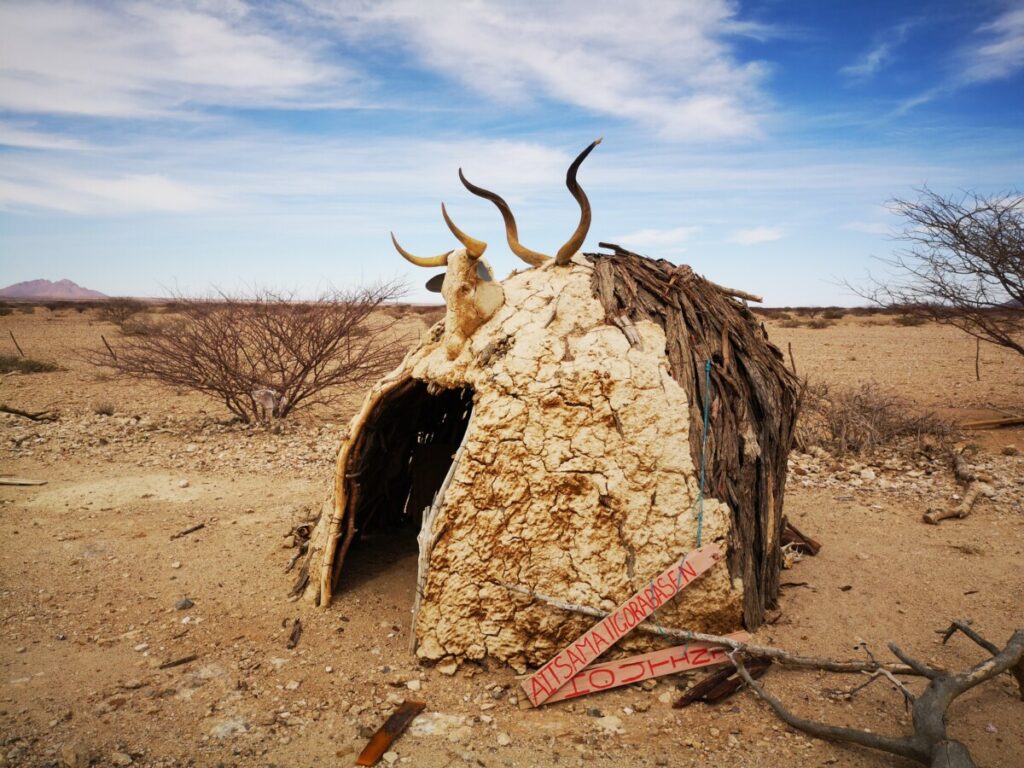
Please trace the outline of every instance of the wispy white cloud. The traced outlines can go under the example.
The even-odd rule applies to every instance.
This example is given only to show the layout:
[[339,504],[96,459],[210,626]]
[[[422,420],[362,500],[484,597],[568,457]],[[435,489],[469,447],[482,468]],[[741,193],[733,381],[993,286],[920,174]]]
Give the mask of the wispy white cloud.
[[742,229],[735,231],[729,238],[730,241],[744,246],[749,246],[762,243],[780,240],[784,236],[782,231],[779,227],[760,226],[755,228]]
[[3,63],[0,73],[0,108],[14,112],[117,117],[165,117],[195,105],[240,106],[275,106],[325,98],[349,78],[349,72],[316,56],[316,42],[294,40],[256,17],[245,4],[232,2],[139,2],[90,6],[68,2],[37,3],[13,1],[0,4],[0,47]]
[[955,52],[947,66],[947,75],[944,81],[903,101],[894,111],[893,115],[902,115],[926,103],[973,85],[1011,77],[1024,68],[1024,6],[1018,2],[1011,5],[991,21],[979,26],[967,37],[967,41]]
[[80,151],[90,148],[87,143],[77,139],[10,123],[0,122],[0,146],[14,148],[45,150],[63,150]]
[[615,243],[641,248],[655,247],[661,250],[672,249],[681,251],[683,243],[689,240],[700,230],[700,226],[686,226],[667,229],[643,229],[627,234],[620,235],[611,239]]
[[552,3],[539,0],[510,4],[487,0],[465,3],[383,0],[352,5],[308,0],[307,6],[346,39],[368,46],[384,46],[406,52],[426,67],[496,102],[558,101],[593,113],[636,121],[673,140],[712,140],[746,138],[759,135],[768,105],[762,86],[766,69],[761,63],[742,61],[731,42],[741,36],[766,36],[773,30],[737,19],[737,5],[727,0],[689,0],[673,3],[595,4],[586,0]]
[[1011,76],[1024,67],[1024,6],[1018,2],[1013,4],[992,21],[979,27],[974,40],[961,51],[960,56],[962,69],[958,79],[964,83],[984,82],[1001,79]]
[[877,35],[875,43],[855,61],[839,70],[840,74],[852,80],[867,80],[876,75],[893,60],[896,51],[906,39],[910,30],[916,25],[916,21],[907,21],[885,30]]

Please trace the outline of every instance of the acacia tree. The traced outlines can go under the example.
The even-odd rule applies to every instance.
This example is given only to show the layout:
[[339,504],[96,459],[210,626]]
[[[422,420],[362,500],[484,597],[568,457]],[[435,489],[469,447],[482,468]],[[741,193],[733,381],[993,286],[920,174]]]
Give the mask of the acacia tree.
[[890,208],[904,220],[904,228],[895,237],[908,245],[889,259],[883,259],[892,273],[889,279],[873,278],[867,287],[853,287],[854,291],[880,306],[954,326],[981,340],[1024,354],[1024,196],[1017,192],[991,196],[969,193],[957,198],[942,196],[925,187],[921,189],[917,200],[896,199],[890,202]]
[[299,408],[330,403],[344,393],[344,388],[376,378],[395,365],[403,353],[406,341],[391,331],[397,319],[378,310],[404,293],[404,286],[397,282],[386,282],[345,292],[332,290],[310,301],[296,301],[295,296],[261,289],[245,299],[223,295],[211,300],[176,296],[174,314],[151,324],[145,334],[126,337],[86,356],[91,362],[109,367],[125,375],[202,392],[217,399],[244,422],[259,421],[270,416],[283,418]]

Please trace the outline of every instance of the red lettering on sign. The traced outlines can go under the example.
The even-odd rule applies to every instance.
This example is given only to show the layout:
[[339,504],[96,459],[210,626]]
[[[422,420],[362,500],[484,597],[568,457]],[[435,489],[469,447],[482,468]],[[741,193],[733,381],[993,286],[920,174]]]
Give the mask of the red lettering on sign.
[[[550,673],[561,683],[566,682],[600,655],[604,648],[613,644],[700,574],[724,556],[720,545],[712,544],[692,551],[684,558],[655,578],[653,584],[666,584],[667,590],[651,588],[651,583],[632,597],[541,668],[533,677]],[[531,702],[536,706],[548,699],[554,691],[531,685],[527,680],[522,685]],[[560,657],[565,661],[556,666],[552,663]]]

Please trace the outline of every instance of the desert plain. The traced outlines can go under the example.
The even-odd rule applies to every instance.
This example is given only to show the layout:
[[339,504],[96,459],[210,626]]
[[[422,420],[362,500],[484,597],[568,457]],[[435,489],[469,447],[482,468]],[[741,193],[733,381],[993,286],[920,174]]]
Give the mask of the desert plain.
[[[890,756],[815,740],[788,728],[747,690],[716,705],[671,706],[693,677],[675,676],[536,709],[523,709],[516,671],[504,665],[421,666],[407,650],[417,551],[413,538],[353,548],[347,579],[327,611],[290,600],[297,527],[314,519],[329,490],[336,450],[363,391],[347,392],[335,406],[302,413],[269,427],[233,424],[219,403],[188,392],[117,377],[84,361],[80,353],[119,333],[90,310],[37,306],[0,317],[2,352],[16,355],[9,332],[30,357],[58,363],[53,373],[5,373],[0,380],[0,402],[21,410],[58,409],[60,420],[44,423],[0,413],[0,474],[40,481],[45,485],[0,487],[0,766],[346,766],[402,699],[424,700],[426,709],[394,746],[386,761],[407,766],[910,766]],[[921,516],[930,507],[955,505],[961,492],[941,451],[899,444],[865,455],[834,455],[819,448],[793,451],[786,493],[786,515],[823,546],[818,556],[798,558],[783,574],[779,607],[753,639],[791,650],[832,657],[888,656],[888,640],[928,662],[961,670],[983,658],[981,650],[959,635],[944,645],[938,633],[953,619],[964,619],[998,645],[1024,623],[1024,427],[965,431],[950,439],[971,451],[973,465],[993,490],[967,517],[926,526]],[[849,313],[824,327],[789,327],[776,313],[764,319],[773,342],[791,354],[800,375],[835,391],[872,383],[915,408],[961,422],[1023,411],[1024,360],[983,344],[977,381],[974,339],[940,325],[902,326],[890,315]],[[850,698],[837,693],[864,681],[856,677],[772,669],[762,682],[803,716],[895,734],[908,732],[910,718],[899,693],[880,681]],[[979,765],[1008,767],[1024,765],[1024,716],[1013,680],[1005,675],[957,700],[949,711],[952,734],[969,745]],[[410,312],[397,327],[411,342],[428,327],[423,314]],[[162,664],[192,656],[194,660],[162,670]]]

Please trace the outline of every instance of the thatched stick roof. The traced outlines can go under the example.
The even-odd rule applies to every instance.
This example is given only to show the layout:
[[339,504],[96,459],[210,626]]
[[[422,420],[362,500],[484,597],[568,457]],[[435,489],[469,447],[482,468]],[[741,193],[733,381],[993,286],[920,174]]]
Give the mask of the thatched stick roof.
[[706,495],[728,503],[734,520],[729,556],[730,571],[744,579],[744,624],[752,631],[762,623],[766,608],[775,604],[778,593],[783,499],[787,461],[799,407],[799,386],[796,376],[786,368],[782,353],[770,343],[763,325],[737,296],[754,297],[724,288],[696,275],[690,268],[644,257],[611,244],[600,243],[613,253],[584,254],[595,266],[591,287],[604,307],[609,322],[622,328],[633,343],[632,321],[652,319],[664,329],[671,374],[686,389],[690,402],[690,444],[694,465],[700,467],[706,360],[711,362],[709,419],[706,452]]

